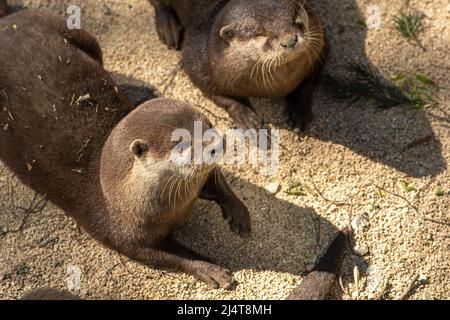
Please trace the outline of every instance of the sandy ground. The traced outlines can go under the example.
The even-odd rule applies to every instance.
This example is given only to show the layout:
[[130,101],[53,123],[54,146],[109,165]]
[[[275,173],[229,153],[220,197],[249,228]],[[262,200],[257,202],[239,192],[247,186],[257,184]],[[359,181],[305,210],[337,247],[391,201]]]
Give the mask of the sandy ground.
[[[365,30],[356,23],[367,16],[366,11],[370,1],[355,0],[333,1],[318,0],[313,3],[327,25],[331,46],[331,55],[326,72],[337,76],[348,61],[356,61],[371,64],[387,77],[400,72],[419,72],[433,79],[441,88],[435,96],[438,106],[417,110],[404,107],[381,111],[369,103],[360,103],[350,107],[335,101],[319,87],[315,101],[316,119],[310,131],[298,137],[287,124],[282,101],[254,100],[255,107],[267,126],[281,129],[280,171],[274,176],[266,177],[248,165],[224,167],[228,180],[250,209],[254,232],[250,241],[236,238],[221,217],[219,208],[212,203],[199,201],[189,224],[176,234],[182,242],[234,271],[238,284],[234,291],[214,290],[184,274],[154,270],[129,261],[92,240],[58,209],[51,205],[24,220],[24,211],[32,204],[33,192],[23,187],[4,167],[0,166],[0,298],[13,299],[20,297],[26,290],[42,286],[66,288],[69,270],[81,269],[81,288],[74,292],[87,299],[283,299],[297,285],[338,228],[343,227],[356,217],[365,217],[366,225],[356,237],[355,245],[368,248],[368,253],[362,257],[350,253],[344,262],[342,273],[346,293],[340,294],[344,298],[396,298],[404,291],[416,273],[420,277],[410,299],[450,299],[450,200],[450,176],[447,166],[450,156],[450,55],[450,7],[446,0],[411,1],[412,6],[426,14],[425,27],[419,38],[424,49],[408,42],[392,28],[391,18],[401,7],[402,1],[377,0],[382,14],[381,30]],[[153,23],[153,10],[146,0],[112,1],[49,0],[17,1],[11,3],[63,12],[68,4],[81,4],[83,26],[98,37],[104,50],[105,66],[118,80],[154,86],[161,94],[199,105],[221,131],[233,125],[226,114],[202,96],[178,67],[179,53],[167,50],[158,40]],[[283,191],[293,180],[298,181],[306,193],[300,196],[288,195]],[[268,195],[264,188],[271,183],[279,183],[282,189],[275,195]],[[356,288],[353,279],[353,266],[358,266],[361,276],[360,289]],[[403,178],[416,190],[406,192],[401,186]],[[435,195],[438,186],[446,193],[442,196]],[[18,231],[22,221],[26,221],[22,231]],[[422,139],[424,143],[412,143]]]

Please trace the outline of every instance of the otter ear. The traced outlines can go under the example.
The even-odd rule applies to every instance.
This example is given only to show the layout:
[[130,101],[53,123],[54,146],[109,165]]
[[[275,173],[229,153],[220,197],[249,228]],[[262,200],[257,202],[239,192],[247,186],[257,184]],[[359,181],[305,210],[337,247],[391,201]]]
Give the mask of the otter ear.
[[234,31],[232,26],[231,25],[227,25],[223,27],[222,28],[220,31],[220,35],[224,40],[229,41],[234,35]]
[[148,150],[148,146],[146,142],[144,140],[140,139],[137,139],[133,141],[130,146],[130,150],[133,154],[135,156],[139,158],[146,154]]

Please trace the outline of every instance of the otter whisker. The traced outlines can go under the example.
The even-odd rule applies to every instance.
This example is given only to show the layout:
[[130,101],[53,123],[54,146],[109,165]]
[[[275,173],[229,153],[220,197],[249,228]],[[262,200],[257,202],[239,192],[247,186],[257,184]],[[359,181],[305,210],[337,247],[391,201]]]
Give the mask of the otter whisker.
[[271,76],[270,68],[270,64],[271,60],[269,59],[266,63],[266,75],[267,85],[266,89],[270,89],[270,74]]
[[265,60],[263,65],[264,67],[264,77],[265,81],[264,82],[265,88],[267,91],[270,87],[270,82],[269,84],[270,78],[269,80],[270,72],[269,66],[270,60],[270,59],[266,60]]
[[173,180],[170,187],[169,192],[169,205],[173,205],[174,207],[175,203],[175,196],[172,202],[172,191],[175,186],[178,179],[175,175],[174,178],[176,179],[173,179]]
[[174,177],[175,176],[170,176],[169,179],[166,179],[166,182],[164,187],[161,193],[161,196],[163,200],[165,200],[164,197],[166,188],[167,188],[170,182]]
[[261,57],[257,60],[252,69],[250,76],[251,80],[253,78],[253,74],[255,70],[256,67],[256,76],[258,72],[258,68],[262,58],[262,56],[259,56]]
[[277,82],[275,78],[277,64],[276,66],[276,59],[274,58],[270,59],[272,60],[270,64],[270,70],[269,68],[271,81],[270,83],[271,87],[274,87],[274,81],[275,83]]
[[262,83],[264,86],[264,60],[263,58],[258,68],[259,69],[259,73],[261,76]]
[[321,44],[321,40],[313,37],[309,43],[310,48],[312,49],[311,52],[316,59],[320,57],[321,58],[325,58],[324,55],[323,49]]
[[164,201],[169,201],[170,204],[170,199],[168,200],[168,196],[170,198],[170,193],[167,193],[166,195],[166,190],[169,186],[173,177],[174,176],[170,176],[168,180],[167,178],[166,181],[164,188],[162,193],[161,191],[160,198]]
[[184,198],[187,199],[188,195],[188,189],[187,187],[188,183],[191,184],[192,180],[192,172],[190,172],[188,176],[188,179],[185,179],[189,182],[187,183],[185,181],[184,186]]
[[177,191],[177,198],[178,202],[180,200],[182,200],[181,189],[183,182],[181,178],[178,182]]

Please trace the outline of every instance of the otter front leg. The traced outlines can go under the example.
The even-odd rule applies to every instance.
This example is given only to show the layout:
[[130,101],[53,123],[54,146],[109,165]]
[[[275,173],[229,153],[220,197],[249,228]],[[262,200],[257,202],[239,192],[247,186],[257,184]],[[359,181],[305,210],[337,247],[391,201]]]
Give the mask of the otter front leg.
[[234,282],[232,273],[228,270],[212,263],[204,260],[204,258],[191,250],[172,240],[166,239],[156,246],[148,247],[134,247],[131,252],[127,248],[123,253],[130,258],[146,265],[160,269],[170,269],[179,270],[191,275],[215,289],[221,287],[226,289],[230,289]]
[[219,169],[215,169],[210,175],[199,195],[200,198],[214,201],[222,208],[223,216],[228,222],[232,231],[244,238],[248,238],[251,233],[251,224],[248,210],[231,189],[222,173],[221,173]]
[[260,123],[256,114],[251,108],[245,98],[240,101],[237,99],[220,96],[212,96],[212,101],[222,108],[224,108],[234,121],[237,127],[241,129],[246,130],[260,127]]
[[157,32],[161,41],[167,45],[169,49],[180,50],[183,29],[177,16],[173,9],[167,6],[160,0],[149,0],[155,9],[156,21],[156,26]]
[[287,98],[287,109],[290,119],[294,122],[294,126],[301,129],[301,130],[305,130],[308,126],[314,119],[314,115],[312,109],[312,96],[319,77],[322,71],[323,67],[323,62],[317,62],[314,69],[311,73]]

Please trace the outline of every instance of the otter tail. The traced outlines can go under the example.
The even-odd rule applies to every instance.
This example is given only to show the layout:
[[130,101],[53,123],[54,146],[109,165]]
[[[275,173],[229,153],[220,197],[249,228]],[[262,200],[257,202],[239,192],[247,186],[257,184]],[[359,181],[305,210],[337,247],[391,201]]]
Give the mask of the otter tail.
[[0,18],[6,15],[7,13],[8,6],[7,1],[8,0],[0,0]]
[[336,276],[347,247],[348,241],[351,231],[351,227],[347,227],[339,232],[338,233],[323,255],[320,257],[312,271],[303,280],[299,287],[298,287],[288,296],[287,300],[326,300],[336,283]]

